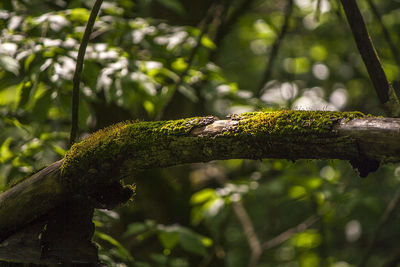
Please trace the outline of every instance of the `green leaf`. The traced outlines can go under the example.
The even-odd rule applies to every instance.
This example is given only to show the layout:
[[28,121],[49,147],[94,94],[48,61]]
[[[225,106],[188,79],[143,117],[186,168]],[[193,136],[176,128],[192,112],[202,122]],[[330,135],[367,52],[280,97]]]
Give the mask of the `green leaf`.
[[185,10],[181,3],[179,1],[175,0],[158,0],[159,3],[169,9],[180,15],[184,15],[185,14]]
[[18,86],[11,86],[1,90],[0,91],[0,106],[14,105],[17,97],[16,96],[16,91]]
[[208,37],[206,36],[202,36],[201,40],[201,44],[205,47],[211,50],[215,50],[217,48],[213,41]]
[[53,144],[52,147],[53,151],[59,155],[63,157],[65,156],[66,152],[66,150],[59,146]]
[[177,58],[171,65],[172,69],[176,71],[180,72],[184,71],[187,67],[187,63],[185,62],[184,58],[180,57],[181,58]]
[[317,247],[321,244],[321,237],[319,233],[317,231],[313,230],[306,230],[305,232],[295,235],[291,240],[294,245],[298,247],[303,248],[309,249]]
[[152,253],[150,256],[150,257],[157,265],[158,266],[166,266],[167,262],[168,264],[168,259],[165,255],[157,253]]
[[276,38],[276,34],[274,30],[269,24],[262,20],[257,20],[254,24],[254,28],[256,32],[256,37],[270,41],[274,40]]
[[18,76],[19,72],[19,64],[17,60],[7,55],[0,55],[0,67],[7,71],[12,73],[16,76]]
[[69,19],[72,21],[75,21],[81,23],[86,23],[89,18],[90,14],[90,10],[83,8],[76,8],[72,9],[69,15]]
[[212,244],[212,240],[196,233],[188,228],[179,225],[175,225],[169,226],[159,225],[158,228],[159,233],[158,236],[165,249],[171,249],[176,246],[179,242],[180,246],[185,250],[192,253],[200,255],[205,255],[207,251],[206,252],[206,247]]
[[126,237],[133,235],[135,235],[143,232],[148,229],[147,225],[143,223],[132,223],[128,225],[127,229],[124,234],[123,236]]
[[153,102],[146,100],[143,102],[143,106],[149,115],[153,115],[155,110],[155,107]]
[[3,143],[0,147],[0,163],[3,163],[7,161],[13,157],[13,154],[9,148],[11,143],[13,139],[12,137],[8,137]]
[[113,248],[109,250],[110,254],[124,262],[133,262],[134,260],[134,259],[131,255],[129,251],[124,248],[123,249],[119,248]]
[[309,52],[312,58],[313,59],[317,61],[323,61],[327,58],[328,52],[324,46],[320,45],[313,45],[315,46],[311,47],[310,52]]
[[203,203],[211,199],[213,199],[217,197],[217,196],[214,189],[208,188],[207,188],[193,194],[191,198],[190,202],[192,205],[199,204]]
[[166,68],[162,68],[160,71],[161,74],[167,77],[173,81],[176,82],[179,80],[179,75],[178,75],[174,72]]
[[19,86],[17,88],[17,98],[16,100],[17,108],[20,108],[24,106],[28,101],[33,87],[31,81],[26,81],[28,82],[21,82]]
[[26,59],[24,63],[24,68],[26,72],[28,72],[30,65],[33,61],[35,58],[35,53],[33,53],[29,55]]
[[113,246],[115,247],[112,252],[112,254],[117,255],[117,256],[126,260],[133,261],[133,257],[130,255],[129,251],[125,249],[122,245],[122,244],[112,237],[111,236],[101,232],[96,231],[95,234],[95,236],[109,243]]
[[31,113],[32,119],[33,119],[40,122],[44,122],[46,120],[48,112],[50,108],[51,104],[51,90],[45,90],[44,85],[40,87],[39,87],[35,94],[34,99],[35,102],[32,111],[32,115]]
[[5,118],[2,120],[8,124],[8,125],[12,125],[12,126],[25,131],[26,133],[30,134],[30,130],[28,129],[27,125],[22,124],[18,119],[14,118]]
[[203,242],[203,236],[200,235],[186,228],[182,228],[179,232],[179,242],[182,248],[187,251],[196,254],[204,256],[207,253],[206,248]]
[[158,237],[161,243],[165,249],[173,249],[179,242],[179,235],[177,232],[161,231],[160,231],[158,235]]
[[287,72],[297,74],[305,73],[309,71],[310,67],[310,62],[308,58],[304,57],[298,57],[294,58],[288,58],[284,60],[284,66]]
[[382,64],[386,74],[388,80],[390,81],[397,80],[399,77],[399,67],[395,64],[391,64],[388,62],[384,62],[384,60]]
[[40,140],[45,141],[57,141],[61,139],[64,140],[68,140],[69,136],[69,133],[65,132],[45,132],[40,135]]
[[43,149],[43,141],[42,143],[40,139],[34,138],[25,144],[23,150],[23,154],[21,154],[25,157],[31,157],[36,154]]
[[299,186],[297,185],[289,188],[289,196],[294,199],[300,198],[306,196],[307,193],[305,188],[303,186]]

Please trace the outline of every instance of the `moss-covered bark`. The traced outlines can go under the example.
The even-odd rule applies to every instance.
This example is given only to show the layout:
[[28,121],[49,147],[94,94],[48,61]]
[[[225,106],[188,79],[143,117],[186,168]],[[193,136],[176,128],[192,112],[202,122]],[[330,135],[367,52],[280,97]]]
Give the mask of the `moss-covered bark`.
[[191,162],[204,162],[217,159],[242,158],[256,159],[265,157],[298,159],[299,158],[328,158],[331,154],[338,158],[348,158],[346,141],[336,142],[339,137],[332,129],[334,123],[340,120],[347,120],[366,117],[360,112],[346,112],[278,111],[276,112],[254,112],[231,116],[226,120],[218,120],[214,117],[201,117],[184,119],[172,121],[148,122],[134,122],[120,123],[95,133],[81,142],[74,145],[66,155],[62,168],[62,174],[73,192],[91,190],[93,183],[100,184],[108,183],[112,179],[118,180],[122,170],[126,172],[131,168],[136,169],[162,167]]
[[293,160],[302,158],[315,159],[341,159],[350,160],[355,168],[359,168],[364,176],[376,168],[380,162],[400,162],[400,119],[380,118],[364,115],[358,112],[343,112],[279,111],[277,112],[255,112],[238,115],[232,115],[223,120],[212,117],[201,117],[170,121],[152,122],[132,122],[120,123],[95,133],[72,147],[63,160],[41,171],[18,184],[0,196],[0,237],[3,237],[53,208],[63,201],[77,194],[85,196],[95,205],[111,208],[129,199],[133,193],[133,187],[122,185],[121,178],[130,174],[131,170],[163,167],[194,162],[206,162],[212,160],[240,158],[254,159],[269,158],[281,158]]

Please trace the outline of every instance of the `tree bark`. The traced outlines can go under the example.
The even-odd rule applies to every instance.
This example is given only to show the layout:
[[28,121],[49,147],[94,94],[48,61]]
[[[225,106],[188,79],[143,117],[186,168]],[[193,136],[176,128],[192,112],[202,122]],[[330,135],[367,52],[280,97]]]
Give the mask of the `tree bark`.
[[16,185],[0,195],[0,236],[3,240],[37,218],[47,213],[75,195],[81,195],[112,207],[129,199],[132,194],[131,188],[113,186],[133,170],[165,167],[180,164],[239,158],[248,159],[274,158],[295,160],[300,159],[337,159],[348,160],[365,175],[377,168],[379,163],[400,162],[400,119],[371,117],[356,113],[296,111],[280,111],[278,112],[257,112],[231,116],[223,120],[212,117],[200,117],[173,121],[121,123],[98,132],[72,147],[64,159],[56,162]]

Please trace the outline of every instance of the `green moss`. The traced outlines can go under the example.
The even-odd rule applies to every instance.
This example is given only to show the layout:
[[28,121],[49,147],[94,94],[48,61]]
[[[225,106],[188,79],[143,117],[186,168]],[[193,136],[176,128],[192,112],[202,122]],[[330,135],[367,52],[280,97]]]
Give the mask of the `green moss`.
[[231,119],[239,120],[239,124],[235,132],[236,135],[250,135],[254,136],[259,135],[267,135],[280,137],[294,135],[333,135],[332,126],[334,122],[343,119],[350,120],[356,118],[361,118],[366,116],[360,112],[343,112],[321,111],[302,111],[282,110],[284,111],[268,112],[253,112],[241,114],[234,117]]
[[[67,153],[60,171],[73,192],[96,190],[97,185],[103,186],[120,179],[121,175],[120,170],[124,169],[126,163],[132,159],[145,164],[149,161],[153,160],[152,166],[166,166],[165,162],[170,162],[171,154],[161,154],[170,149],[169,145],[178,138],[184,136],[189,137],[192,129],[208,125],[214,122],[218,118],[212,117],[197,117],[171,121],[145,122],[132,122],[120,123],[99,131],[93,134],[81,142],[74,145]],[[181,147],[185,148],[185,141],[192,146],[194,142],[207,148],[207,142],[212,142],[212,138],[220,138],[242,136],[258,136],[267,135],[273,138],[290,138],[290,136],[331,136],[335,134],[332,130],[334,122],[343,119],[349,120],[366,116],[359,112],[296,111],[283,110],[274,112],[253,112],[230,116],[231,120],[237,120],[238,124],[226,129],[222,133],[212,137],[192,137],[179,140]],[[183,150],[176,155],[191,153],[190,150]],[[149,155],[156,155],[157,158],[145,158]],[[153,152],[147,155],[146,151]],[[82,188],[77,188],[77,184]]]
[[[178,120],[151,122],[129,122],[119,123],[96,132],[80,142],[73,145],[66,155],[61,169],[61,173],[74,192],[79,191],[87,191],[93,181],[105,183],[113,178],[119,177],[119,170],[122,164],[128,159],[135,156],[135,151],[149,147],[156,140],[162,143],[168,143],[170,140],[179,136],[186,135],[195,127],[202,127],[215,121],[216,117],[196,117]],[[75,184],[83,185],[84,188],[74,188]]]

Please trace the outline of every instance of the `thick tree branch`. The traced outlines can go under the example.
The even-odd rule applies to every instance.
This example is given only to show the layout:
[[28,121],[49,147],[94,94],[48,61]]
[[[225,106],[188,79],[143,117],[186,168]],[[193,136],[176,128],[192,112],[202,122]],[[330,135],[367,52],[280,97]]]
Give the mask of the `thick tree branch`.
[[121,123],[97,132],[81,142],[74,145],[64,159],[53,164],[30,177],[0,195],[0,237],[3,238],[57,206],[74,195],[84,195],[101,205],[110,207],[128,200],[132,193],[130,188],[121,187],[117,182],[124,176],[128,175],[132,169],[136,170],[171,166],[179,164],[238,158],[247,159],[275,158],[290,159],[336,159],[351,160],[362,173],[367,174],[371,169],[364,170],[363,162],[400,162],[400,119],[368,117],[358,113],[296,111],[280,111],[278,112],[257,112],[231,116],[223,120],[212,117],[199,117],[173,121]]
[[[0,240],[4,238],[6,234],[10,233],[15,230],[20,226],[34,220],[45,213],[44,211],[48,211],[61,203],[67,198],[66,189],[63,184],[60,174],[60,168],[63,161],[62,159],[42,170],[0,195],[0,222]],[[28,211],[29,217],[22,218],[25,222],[21,220],[21,215]]]

